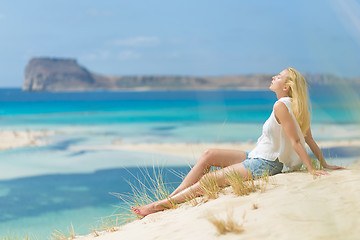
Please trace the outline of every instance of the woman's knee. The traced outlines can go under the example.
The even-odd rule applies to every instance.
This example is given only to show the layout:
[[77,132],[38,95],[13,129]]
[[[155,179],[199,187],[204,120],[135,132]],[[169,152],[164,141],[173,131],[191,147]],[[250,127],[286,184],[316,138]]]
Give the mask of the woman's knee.
[[218,150],[216,149],[207,149],[202,155],[201,159],[204,161],[208,162],[209,161],[214,158],[214,157],[216,154]]

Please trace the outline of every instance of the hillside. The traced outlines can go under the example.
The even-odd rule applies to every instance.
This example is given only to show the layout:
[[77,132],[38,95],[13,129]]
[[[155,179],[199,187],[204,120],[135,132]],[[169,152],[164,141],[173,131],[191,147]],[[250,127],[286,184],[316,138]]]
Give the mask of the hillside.
[[[32,58],[26,67],[22,90],[27,91],[81,91],[104,90],[185,90],[234,89],[267,89],[271,80],[272,74],[234,75],[209,77],[179,76],[148,75],[120,76],[109,76],[96,74],[91,72],[77,63],[76,59],[52,58]],[[325,85],[338,84],[344,80],[331,75],[306,75],[310,85]],[[346,79],[346,81],[356,85],[360,85],[360,79]]]

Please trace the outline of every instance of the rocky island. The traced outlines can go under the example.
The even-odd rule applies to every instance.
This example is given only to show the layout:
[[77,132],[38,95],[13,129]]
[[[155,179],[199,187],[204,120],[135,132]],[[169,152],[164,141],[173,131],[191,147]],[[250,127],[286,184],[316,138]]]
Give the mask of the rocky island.
[[[148,75],[142,76],[107,76],[93,73],[78,64],[76,59],[56,58],[32,58],[26,67],[22,90],[27,91],[82,91],[105,90],[192,90],[196,89],[200,90],[223,89],[264,89],[268,88],[272,74],[232,75],[227,76],[207,77],[179,76],[163,76],[159,75],[155,76]],[[306,75],[311,85],[327,85],[341,82],[338,77],[327,75]],[[359,79],[349,79],[350,82],[360,86]]]

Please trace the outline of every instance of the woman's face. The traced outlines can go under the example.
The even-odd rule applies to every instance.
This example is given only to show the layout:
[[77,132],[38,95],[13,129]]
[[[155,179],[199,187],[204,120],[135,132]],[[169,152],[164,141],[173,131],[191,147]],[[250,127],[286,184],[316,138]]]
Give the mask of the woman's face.
[[289,70],[285,69],[277,75],[272,77],[272,81],[270,86],[269,89],[275,92],[281,91],[285,90],[285,82],[288,75],[288,71]]

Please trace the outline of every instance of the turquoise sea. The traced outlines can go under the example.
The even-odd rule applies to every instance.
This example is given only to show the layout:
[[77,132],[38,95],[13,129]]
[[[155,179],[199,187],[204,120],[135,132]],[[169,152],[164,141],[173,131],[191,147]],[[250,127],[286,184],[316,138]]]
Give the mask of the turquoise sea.
[[[97,149],[91,147],[111,145],[115,141],[126,143],[162,143],[255,142],[260,135],[262,125],[272,111],[272,106],[276,100],[275,94],[266,90],[238,91],[233,90],[201,91],[99,92],[71,93],[22,92],[21,89],[0,89],[0,130],[53,130],[57,134],[44,138],[49,143],[44,146],[20,148],[0,151],[0,237],[12,234],[34,236],[41,239],[46,238],[56,229],[64,232],[72,223],[77,234],[91,233],[90,224],[96,226],[100,217],[108,216],[117,211],[117,206],[125,204],[109,192],[125,193],[131,190],[128,181],[136,182],[135,178],[141,169],[148,169],[151,173],[151,166],[163,166],[169,181],[175,186],[181,179],[171,173],[173,169],[185,173],[189,170],[188,159],[157,154],[151,155],[137,152]],[[341,88],[313,87],[310,92],[312,107],[312,127],[314,139],[324,141],[341,141],[360,140],[360,100],[359,89],[345,87]],[[357,159],[360,153],[356,147],[335,147],[323,150],[326,157],[331,161],[346,165]]]

